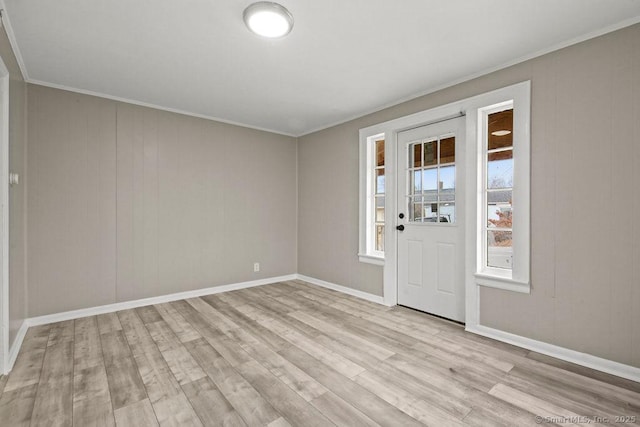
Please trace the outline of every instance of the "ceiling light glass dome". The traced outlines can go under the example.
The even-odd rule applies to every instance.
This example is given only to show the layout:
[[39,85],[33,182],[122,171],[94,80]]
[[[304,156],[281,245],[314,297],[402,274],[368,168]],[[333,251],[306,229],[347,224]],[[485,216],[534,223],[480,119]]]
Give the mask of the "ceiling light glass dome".
[[293,17],[289,11],[284,7],[277,3],[271,2],[258,2],[252,4],[245,9],[243,16],[245,23],[250,30],[256,34],[268,38],[278,38],[283,37],[289,33],[293,27]]

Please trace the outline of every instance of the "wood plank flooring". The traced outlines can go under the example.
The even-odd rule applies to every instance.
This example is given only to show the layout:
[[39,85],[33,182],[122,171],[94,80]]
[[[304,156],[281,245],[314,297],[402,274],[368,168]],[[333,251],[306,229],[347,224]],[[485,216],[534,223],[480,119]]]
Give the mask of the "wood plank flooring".
[[588,424],[597,419],[615,425],[640,423],[640,384],[464,332],[459,325],[401,307],[389,308],[297,281],[292,281],[30,328],[11,375],[0,378],[0,425],[7,426],[346,426],[494,425],[517,426],[546,424]]

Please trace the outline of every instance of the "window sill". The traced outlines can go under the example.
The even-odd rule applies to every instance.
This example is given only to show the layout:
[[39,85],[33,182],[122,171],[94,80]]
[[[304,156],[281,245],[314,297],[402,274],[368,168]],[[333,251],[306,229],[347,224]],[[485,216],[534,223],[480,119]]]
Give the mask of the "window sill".
[[360,262],[367,263],[380,266],[384,266],[385,265],[385,261],[384,257],[375,256],[366,254],[358,254],[359,260]]
[[530,294],[530,283],[527,281],[520,281],[509,278],[501,277],[479,273],[475,273],[476,285],[522,293]]

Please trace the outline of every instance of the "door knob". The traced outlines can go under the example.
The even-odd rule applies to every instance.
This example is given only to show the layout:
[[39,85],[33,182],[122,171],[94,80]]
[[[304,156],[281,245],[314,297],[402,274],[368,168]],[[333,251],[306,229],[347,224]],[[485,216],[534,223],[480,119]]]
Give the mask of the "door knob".
[[397,230],[402,231],[405,229],[405,226],[401,224],[402,225],[398,225],[396,228]]
[[403,219],[405,217],[404,213],[400,213],[399,216],[400,219]]

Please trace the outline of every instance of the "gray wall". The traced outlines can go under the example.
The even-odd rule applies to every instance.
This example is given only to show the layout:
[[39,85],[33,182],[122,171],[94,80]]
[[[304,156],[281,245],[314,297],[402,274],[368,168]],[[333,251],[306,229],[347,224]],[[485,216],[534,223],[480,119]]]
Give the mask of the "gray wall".
[[299,194],[298,211],[299,216],[298,231],[298,273],[378,295],[382,295],[382,267],[358,262],[358,216],[359,212],[358,197],[359,188],[358,165],[358,130],[362,121],[357,121],[299,138],[298,147],[298,190]]
[[10,247],[9,260],[9,342],[13,343],[18,331],[27,315],[26,294],[26,183],[26,86],[4,28],[0,25],[0,56],[8,70],[10,78],[9,87],[9,170],[20,174],[21,184],[9,188],[9,243]]
[[[29,317],[213,286],[296,273],[296,140],[292,138],[28,84],[28,227]],[[253,262],[261,262],[261,272],[253,273]]]
[[358,129],[530,79],[532,83],[532,294],[527,295],[487,288],[481,290],[480,324],[613,360],[640,367],[640,227],[636,224],[640,217],[640,25],[636,25],[413,100],[338,126],[299,138],[299,201],[298,272],[381,296],[382,290],[382,268],[359,263],[357,258],[358,236]]

